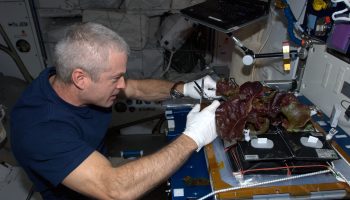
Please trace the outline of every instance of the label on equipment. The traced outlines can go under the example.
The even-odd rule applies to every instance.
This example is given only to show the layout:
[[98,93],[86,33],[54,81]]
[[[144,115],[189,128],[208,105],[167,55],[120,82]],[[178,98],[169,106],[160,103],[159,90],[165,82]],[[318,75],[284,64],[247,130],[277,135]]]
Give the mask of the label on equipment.
[[259,158],[259,156],[257,155],[245,155],[245,160],[258,160]]
[[183,197],[184,195],[184,189],[182,188],[177,188],[173,190],[173,193],[174,197]]
[[337,159],[338,157],[335,151],[330,149],[316,149],[316,152],[319,158],[332,158]]

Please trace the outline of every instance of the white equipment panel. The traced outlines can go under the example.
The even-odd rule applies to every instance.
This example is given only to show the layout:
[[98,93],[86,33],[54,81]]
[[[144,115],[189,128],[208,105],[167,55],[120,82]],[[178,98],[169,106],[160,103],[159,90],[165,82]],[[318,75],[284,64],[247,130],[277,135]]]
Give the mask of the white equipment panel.
[[[327,53],[324,45],[314,45],[314,47],[310,50],[306,65],[301,87],[301,93],[316,105],[330,118],[333,106],[340,105],[342,100],[350,101],[349,97],[345,96],[342,92],[345,82],[350,83],[350,64],[347,63]],[[350,135],[350,120],[346,119],[344,113],[346,109],[342,108],[338,124],[345,132]]]
[[[27,69],[34,78],[45,68],[45,64],[40,41],[40,35],[38,29],[35,24],[36,20],[35,14],[32,8],[29,0],[5,1],[0,0],[0,22],[7,35]],[[2,65],[0,69],[0,73],[4,73],[5,75],[12,76],[23,79],[23,77],[12,58],[9,55],[2,51],[0,51],[0,61]],[[7,47],[6,43],[2,37],[0,37],[0,43]]]

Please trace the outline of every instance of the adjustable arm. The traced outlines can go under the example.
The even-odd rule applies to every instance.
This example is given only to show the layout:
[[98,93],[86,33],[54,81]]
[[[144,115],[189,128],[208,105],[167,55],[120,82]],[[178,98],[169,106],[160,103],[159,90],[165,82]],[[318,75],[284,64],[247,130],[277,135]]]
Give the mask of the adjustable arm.
[[244,46],[240,40],[235,37],[234,37],[232,33],[228,33],[227,35],[232,38],[236,45],[242,49],[246,56],[247,55],[254,55],[254,52],[250,49]]
[[[276,52],[274,53],[266,53],[258,54],[254,54],[254,58],[261,58],[276,57],[283,57],[283,52]],[[298,56],[298,54],[297,50],[291,50],[289,53],[291,58],[294,58]]]
[[[253,64],[253,63],[256,58],[260,58],[279,57],[284,57],[283,52],[268,53],[256,54],[250,49],[243,45],[244,44],[231,33],[226,34],[230,37],[231,37],[235,44],[236,45],[243,51],[245,55],[243,58],[243,62],[245,65],[249,65]],[[293,50],[289,52],[290,57],[293,58],[297,57],[298,56],[298,52],[295,50]]]

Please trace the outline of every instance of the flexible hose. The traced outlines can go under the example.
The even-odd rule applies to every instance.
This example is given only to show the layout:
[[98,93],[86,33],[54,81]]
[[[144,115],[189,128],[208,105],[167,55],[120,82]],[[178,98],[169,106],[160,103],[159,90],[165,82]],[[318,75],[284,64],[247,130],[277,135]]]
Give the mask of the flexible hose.
[[10,40],[4,30],[1,24],[0,25],[0,33],[1,35],[4,39],[8,47],[6,47],[0,44],[0,50],[2,50],[10,56],[15,62],[19,70],[23,76],[25,80],[29,83],[31,83],[33,79],[33,78],[28,71],[23,62],[17,53],[16,49],[13,46]]
[[236,190],[245,188],[252,187],[269,184],[279,182],[291,180],[299,178],[307,177],[332,172],[331,170],[327,169],[328,170],[323,170],[321,171],[304,174],[293,176],[285,178],[278,179],[267,181],[257,183],[253,184],[250,184],[242,186],[228,188],[215,191],[204,196],[198,199],[199,200],[203,200],[207,198],[217,194],[220,193]]

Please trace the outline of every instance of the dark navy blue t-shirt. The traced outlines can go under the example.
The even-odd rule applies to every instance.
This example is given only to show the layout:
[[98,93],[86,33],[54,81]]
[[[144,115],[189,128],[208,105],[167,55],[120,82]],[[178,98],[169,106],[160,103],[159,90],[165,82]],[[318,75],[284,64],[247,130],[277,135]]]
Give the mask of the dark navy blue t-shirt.
[[41,192],[44,199],[84,199],[79,194],[69,189],[61,184],[64,178],[84,161],[92,152],[96,150],[104,154],[105,153],[103,140],[111,119],[111,109],[102,108],[93,106],[77,107],[66,102],[56,94],[49,82],[49,77],[55,74],[55,68],[48,68],[43,71],[36,80],[33,81],[24,92],[13,109],[11,116],[11,144],[13,152],[17,160],[34,184],[37,191]]

